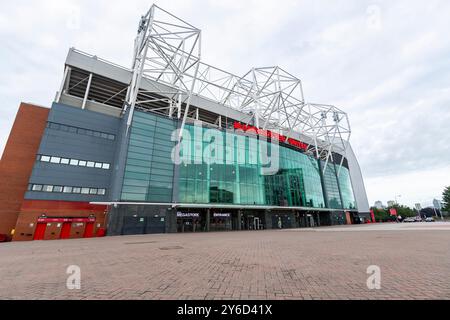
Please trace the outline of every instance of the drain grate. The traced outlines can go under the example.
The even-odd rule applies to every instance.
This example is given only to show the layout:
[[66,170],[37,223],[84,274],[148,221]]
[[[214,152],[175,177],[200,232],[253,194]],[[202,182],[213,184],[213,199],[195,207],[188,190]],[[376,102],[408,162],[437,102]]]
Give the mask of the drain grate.
[[127,245],[142,244],[146,244],[155,243],[158,241],[147,241],[143,242],[126,242],[123,244]]
[[165,247],[161,247],[158,249],[163,250],[170,250],[183,249],[183,247],[179,246],[169,246]]

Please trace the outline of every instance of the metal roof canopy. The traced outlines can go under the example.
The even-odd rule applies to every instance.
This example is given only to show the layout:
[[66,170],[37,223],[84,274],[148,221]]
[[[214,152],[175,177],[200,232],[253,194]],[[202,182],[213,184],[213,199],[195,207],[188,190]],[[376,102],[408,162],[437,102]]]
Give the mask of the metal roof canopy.
[[[130,108],[127,123],[130,127],[134,109],[152,101],[141,98],[144,96],[159,93],[155,85],[155,91],[142,89],[141,82],[147,78],[170,86],[174,90],[167,99],[169,117],[175,116],[182,119],[179,140],[181,138],[193,95],[201,96],[250,115],[248,122],[259,128],[271,130],[290,137],[294,132],[309,136],[311,140],[308,145],[308,151],[317,158],[326,161],[333,160],[333,151],[345,155],[351,133],[350,124],[347,114],[335,106],[305,102],[301,81],[297,78],[279,67],[271,67],[253,68],[241,77],[201,62],[201,30],[156,5],[152,5],[149,11],[141,18],[135,43],[133,63],[132,67],[133,73],[131,82],[122,112]],[[182,116],[182,104],[186,105]],[[342,165],[341,161],[338,174]]]
[[155,206],[167,206],[173,208],[197,208],[236,209],[275,210],[289,210],[312,211],[335,212],[339,212],[348,211],[353,212],[358,210],[350,209],[341,209],[321,208],[299,207],[268,206],[260,205],[242,205],[220,204],[205,204],[183,203],[160,203],[138,202],[122,202],[119,201],[115,202],[90,202],[90,204],[97,205],[111,205],[115,206],[120,205],[132,205]]

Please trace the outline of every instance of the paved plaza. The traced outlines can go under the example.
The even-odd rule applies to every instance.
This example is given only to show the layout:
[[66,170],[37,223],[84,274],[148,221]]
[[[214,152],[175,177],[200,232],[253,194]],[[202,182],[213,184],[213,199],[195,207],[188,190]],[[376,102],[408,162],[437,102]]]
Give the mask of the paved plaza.
[[[88,239],[0,243],[0,299],[7,299],[450,299],[450,223],[430,223],[394,224],[329,227],[314,229],[301,229],[185,234],[167,234],[111,237]],[[81,289],[68,290],[66,286],[68,265],[78,265],[81,271]],[[381,290],[369,290],[367,286],[367,268],[371,265],[379,266],[381,271]]]

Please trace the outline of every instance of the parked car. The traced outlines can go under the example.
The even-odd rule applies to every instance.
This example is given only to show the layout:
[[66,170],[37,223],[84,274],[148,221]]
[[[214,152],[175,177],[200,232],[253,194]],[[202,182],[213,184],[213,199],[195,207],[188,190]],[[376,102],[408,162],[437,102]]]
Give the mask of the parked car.
[[425,222],[434,222],[435,221],[433,217],[427,217],[425,220]]
[[415,218],[413,217],[409,217],[403,220],[404,223],[409,223],[416,222]]
[[415,222],[422,222],[423,221],[421,217],[418,216],[414,218],[415,220]]

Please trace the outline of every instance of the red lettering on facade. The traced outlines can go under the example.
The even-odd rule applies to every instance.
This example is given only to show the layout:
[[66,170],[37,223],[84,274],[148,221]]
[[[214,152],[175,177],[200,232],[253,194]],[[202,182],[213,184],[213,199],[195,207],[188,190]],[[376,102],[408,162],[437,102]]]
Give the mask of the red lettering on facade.
[[245,131],[243,132],[251,133],[266,137],[270,139],[275,139],[279,141],[279,142],[286,143],[298,148],[306,151],[308,147],[308,145],[307,144],[292,138],[287,139],[287,137],[271,131],[269,130],[265,130],[257,128],[253,126],[244,124],[239,122],[234,122],[234,129],[239,129]]

